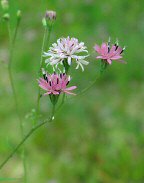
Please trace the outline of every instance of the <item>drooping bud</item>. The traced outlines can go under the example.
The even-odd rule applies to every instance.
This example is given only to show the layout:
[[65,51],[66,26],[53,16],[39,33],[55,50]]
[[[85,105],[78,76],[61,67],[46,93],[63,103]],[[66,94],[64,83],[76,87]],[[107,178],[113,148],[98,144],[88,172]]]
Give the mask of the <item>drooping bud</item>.
[[3,10],[7,11],[9,8],[9,4],[8,0],[1,0],[1,5],[3,9]]
[[47,10],[49,11],[46,11],[45,18],[51,20],[51,21],[56,19],[56,12],[51,10]]

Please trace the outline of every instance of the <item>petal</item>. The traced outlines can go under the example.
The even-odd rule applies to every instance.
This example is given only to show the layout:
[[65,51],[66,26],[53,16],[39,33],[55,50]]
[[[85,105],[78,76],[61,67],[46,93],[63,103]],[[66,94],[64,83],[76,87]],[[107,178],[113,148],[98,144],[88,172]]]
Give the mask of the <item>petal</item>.
[[104,57],[100,56],[97,56],[96,59],[102,59]]
[[42,56],[46,57],[50,55],[49,54],[48,52],[44,52],[44,55]]
[[115,54],[115,52],[116,46],[113,45],[110,50],[109,54],[111,55]]
[[50,87],[48,82],[47,84],[47,81],[46,81],[42,78],[41,77],[38,81],[39,86],[43,89],[45,90],[49,90]]
[[57,64],[60,60],[61,59],[54,59],[56,60],[52,60],[50,64],[53,65]]
[[76,86],[72,86],[67,88],[64,90],[69,90],[67,91],[73,90],[77,88]]
[[117,60],[123,57],[118,55],[116,56],[111,57],[112,60]]
[[111,66],[112,62],[111,59],[107,59],[107,61]]
[[76,62],[79,62],[85,65],[88,65],[90,63],[87,61],[83,60],[79,60]]
[[59,92],[55,91],[50,92],[55,95],[59,95]]
[[100,55],[101,53],[101,48],[99,47],[100,46],[96,44],[94,47],[95,51],[99,53]]
[[120,62],[124,64],[126,64],[128,63],[122,60],[117,60],[115,61]]
[[47,92],[47,93],[42,94],[45,96],[51,94],[51,92]]
[[71,57],[75,59],[82,60],[89,56],[89,55],[84,56],[72,55]]
[[118,47],[116,51],[116,55],[119,55],[122,51],[123,49],[120,47]]
[[83,65],[79,62],[79,66],[81,67],[82,71],[84,71],[84,69]]
[[78,69],[79,68],[79,64],[78,63],[75,69]]
[[67,94],[75,95],[77,95],[73,93],[66,90],[63,90],[63,92]]
[[101,48],[101,53],[102,55],[106,55],[108,52],[108,47],[106,43],[102,43]]

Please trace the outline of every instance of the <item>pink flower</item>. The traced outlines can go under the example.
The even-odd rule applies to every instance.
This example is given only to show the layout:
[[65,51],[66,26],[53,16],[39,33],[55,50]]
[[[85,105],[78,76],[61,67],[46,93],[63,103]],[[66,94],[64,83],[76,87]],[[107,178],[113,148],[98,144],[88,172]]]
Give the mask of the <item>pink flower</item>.
[[50,74],[45,74],[47,73],[43,74],[44,78],[40,78],[38,81],[39,86],[44,90],[47,92],[43,95],[48,95],[52,94],[54,95],[58,95],[62,93],[63,93],[71,94],[76,95],[73,93],[69,91],[73,90],[77,88],[76,86],[72,86],[67,88],[67,86],[69,83],[71,79],[69,75],[68,77],[65,73],[57,74],[56,73]]
[[126,47],[122,48],[118,46],[118,42],[115,43],[115,44],[110,47],[110,41],[107,43],[103,43],[101,44],[103,45],[99,46],[96,44],[94,48],[95,50],[95,51],[100,55],[95,58],[100,59],[101,59],[106,61],[108,64],[112,64],[112,60],[116,60],[122,63],[126,63],[122,60],[119,60],[122,58],[122,54],[125,49],[125,48]]

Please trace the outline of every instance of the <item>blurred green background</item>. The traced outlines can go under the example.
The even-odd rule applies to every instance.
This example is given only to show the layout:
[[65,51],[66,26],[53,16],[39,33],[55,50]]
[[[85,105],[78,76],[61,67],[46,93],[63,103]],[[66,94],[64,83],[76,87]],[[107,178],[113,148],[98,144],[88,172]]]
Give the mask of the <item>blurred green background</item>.
[[[81,41],[85,42],[91,55],[89,59],[90,64],[85,68],[85,72],[78,71],[73,70],[73,79],[72,83],[78,86],[78,91],[88,86],[95,78],[98,73],[99,67],[99,61],[95,59],[96,54],[93,49],[95,43],[101,44],[102,40],[107,42],[109,35],[114,43],[117,37],[122,45],[127,47],[124,56],[124,60],[128,62],[126,65],[115,62],[111,65],[103,76],[97,81],[96,85],[83,95],[68,100],[57,114],[54,122],[38,130],[26,143],[26,149],[28,176],[28,183],[144,183],[144,86],[143,82],[144,64],[143,46],[144,38],[144,0],[102,0],[48,0],[38,1],[30,0],[20,1],[10,0],[11,22],[12,29],[15,25],[16,19],[16,10],[22,9],[22,19],[16,42],[15,51],[12,69],[21,115],[24,120],[25,132],[31,127],[32,123],[30,116],[31,110],[35,108],[37,95],[37,81],[43,33],[44,32],[41,21],[47,8],[57,11],[57,19],[53,28],[51,43],[55,42],[59,37],[66,36],[76,37]],[[1,21],[0,26],[0,126],[0,161],[2,161],[17,144],[21,139],[19,124],[15,110],[13,96],[9,81],[7,69],[8,49],[8,38],[7,29],[5,23]],[[17,178],[22,177],[22,163],[19,151],[7,164],[0,172],[0,177],[13,177]],[[49,97],[44,97],[41,102],[43,115],[50,115],[50,107]],[[22,182],[22,179],[14,182]],[[0,9],[0,13],[2,16],[2,9]]]

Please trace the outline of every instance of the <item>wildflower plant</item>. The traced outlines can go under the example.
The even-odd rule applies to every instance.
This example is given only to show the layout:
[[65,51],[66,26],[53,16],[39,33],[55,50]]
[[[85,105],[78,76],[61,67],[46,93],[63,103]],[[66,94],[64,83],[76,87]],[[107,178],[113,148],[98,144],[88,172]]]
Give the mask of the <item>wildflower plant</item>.
[[[25,148],[24,144],[30,136],[42,126],[54,120],[55,113],[58,108],[58,101],[61,100],[61,105],[64,103],[65,95],[77,95],[85,92],[91,87],[95,84],[96,80],[89,86],[78,93],[76,89],[79,86],[71,85],[71,80],[73,76],[68,73],[72,65],[75,65],[75,69],[81,68],[83,72],[85,67],[89,64],[89,55],[88,50],[84,42],[79,42],[77,38],[71,38],[68,36],[65,38],[59,38],[56,43],[54,43],[49,47],[50,38],[53,25],[56,19],[56,12],[51,10],[46,12],[42,20],[42,24],[44,29],[44,34],[43,38],[41,51],[39,68],[37,80],[38,86],[38,91],[36,111],[36,117],[33,119],[35,120],[32,128],[28,131],[26,135],[24,134],[23,123],[19,114],[19,106],[17,100],[17,96],[15,90],[15,86],[13,80],[11,69],[11,65],[13,60],[14,49],[14,45],[16,40],[17,32],[20,23],[21,17],[21,12],[19,9],[16,14],[17,14],[17,22],[14,34],[12,39],[10,35],[10,52],[8,70],[9,68],[9,76],[14,97],[17,114],[19,118],[22,138],[20,142],[4,161],[0,164],[0,170],[8,161],[19,149],[22,145],[23,149],[22,153],[23,161],[24,176],[23,179],[25,183],[27,180],[26,169],[25,152]],[[107,43],[102,43],[102,46],[95,45],[94,49],[97,53],[96,59],[101,59],[101,63],[100,73],[106,69],[108,65],[111,65],[113,60],[125,63],[122,59],[122,55],[125,49],[120,47],[117,42],[114,44],[110,45],[110,41]],[[49,95],[49,100],[52,105],[52,111],[50,115],[46,119],[40,118],[41,108],[40,101],[42,97],[48,97]],[[7,0],[2,0],[1,4],[5,12],[3,18],[7,15],[8,19],[4,18],[9,28],[9,20],[10,16],[8,11],[9,5]],[[13,33],[11,29],[8,30],[10,34]],[[62,96],[62,99],[59,98]]]

